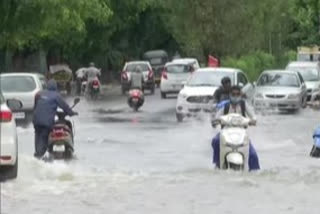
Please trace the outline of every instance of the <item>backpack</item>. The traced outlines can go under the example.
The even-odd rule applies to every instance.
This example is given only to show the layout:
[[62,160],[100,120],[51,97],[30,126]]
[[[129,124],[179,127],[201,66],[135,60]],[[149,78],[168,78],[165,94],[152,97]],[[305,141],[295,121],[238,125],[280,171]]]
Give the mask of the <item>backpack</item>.
[[[246,104],[244,100],[241,100],[240,105],[241,109],[241,113],[243,117],[246,117]],[[230,103],[229,103],[225,105],[224,111],[224,115],[230,114],[229,113],[230,107]]]

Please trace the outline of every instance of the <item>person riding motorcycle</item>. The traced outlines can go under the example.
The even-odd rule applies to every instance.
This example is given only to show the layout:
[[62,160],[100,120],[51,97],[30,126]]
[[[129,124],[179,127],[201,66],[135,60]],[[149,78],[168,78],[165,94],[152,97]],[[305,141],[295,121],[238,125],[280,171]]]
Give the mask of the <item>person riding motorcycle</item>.
[[49,134],[55,122],[55,118],[56,112],[58,107],[62,109],[67,115],[71,116],[78,115],[78,113],[73,111],[68,104],[64,101],[62,97],[59,93],[57,89],[57,84],[55,80],[49,80],[47,85],[47,89],[38,93],[35,98],[35,103],[33,119],[33,123],[35,131],[35,151],[34,155],[36,158],[41,159],[47,151]]
[[131,89],[138,89],[143,90],[143,77],[142,68],[139,66],[138,65],[132,73],[131,71]]
[[99,86],[100,84],[100,83],[99,79],[101,75],[101,71],[95,67],[95,65],[92,61],[89,65],[89,66],[86,70],[85,75],[87,79],[87,86],[86,90],[88,94],[91,91],[89,91],[93,82],[94,80],[95,82],[95,80],[99,82]]
[[81,95],[81,91],[82,83],[85,79],[85,68],[81,68],[77,70],[76,73],[76,81],[77,95],[79,96]]
[[231,87],[231,81],[230,77],[224,77],[223,79],[222,77],[221,84],[222,84],[215,92],[213,96],[214,96],[214,102],[217,103],[218,103],[224,100],[228,100],[229,98]]
[[[131,71],[131,84],[129,93],[128,102],[130,107],[131,98],[131,94],[130,91],[136,89],[143,91],[143,77],[142,68],[139,66],[138,65],[132,73]],[[138,106],[142,106],[144,102],[144,96],[142,92],[141,99],[138,104]]]
[[[250,118],[250,125],[256,125],[257,120],[255,115],[252,109],[247,105],[246,104],[245,100],[242,99],[241,88],[237,86],[233,86],[231,89],[230,98],[230,103],[225,105],[224,108],[221,109],[217,112],[216,117],[216,121],[217,119],[218,121],[221,116],[226,115],[230,113],[236,113],[240,114],[244,117],[246,117]],[[220,165],[220,133],[219,133],[213,138],[212,142],[213,154],[213,162],[218,168]],[[254,148],[251,142],[250,141],[249,148],[249,170],[259,170],[260,168],[259,159],[255,149]]]

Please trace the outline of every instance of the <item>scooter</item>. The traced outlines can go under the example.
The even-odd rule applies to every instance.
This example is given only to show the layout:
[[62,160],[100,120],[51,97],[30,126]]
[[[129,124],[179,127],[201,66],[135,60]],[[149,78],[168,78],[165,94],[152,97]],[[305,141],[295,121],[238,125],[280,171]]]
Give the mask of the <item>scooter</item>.
[[91,99],[96,100],[98,98],[100,91],[100,84],[98,80],[93,80],[90,84],[90,95]]
[[131,89],[130,91],[129,89],[128,104],[134,111],[138,111],[138,110],[144,103],[144,95],[142,91],[143,90],[137,89]]
[[250,119],[244,117],[238,114],[227,114],[229,115],[222,116],[219,121],[221,125],[222,129],[220,135],[220,169],[232,169],[238,171],[249,170],[248,162],[249,158],[249,138],[246,129],[250,124]]
[[[48,148],[49,158],[54,160],[56,159],[58,160],[63,159],[67,160],[72,158],[73,157],[74,149],[74,126],[70,120],[66,119],[66,114],[62,111],[58,110],[56,113],[57,118],[54,125],[52,130],[49,135]],[[80,101],[80,98],[76,98],[72,107],[70,108],[74,108]]]

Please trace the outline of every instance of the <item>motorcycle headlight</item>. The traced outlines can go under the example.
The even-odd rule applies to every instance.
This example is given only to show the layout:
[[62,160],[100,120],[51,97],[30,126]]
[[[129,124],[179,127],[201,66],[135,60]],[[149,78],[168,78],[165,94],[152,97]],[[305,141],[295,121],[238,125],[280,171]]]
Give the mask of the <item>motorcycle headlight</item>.
[[289,94],[288,97],[288,99],[295,99],[299,98],[300,95],[298,94]]
[[263,97],[264,99],[263,94],[259,93],[256,93],[255,96],[255,98],[259,99],[263,99]]

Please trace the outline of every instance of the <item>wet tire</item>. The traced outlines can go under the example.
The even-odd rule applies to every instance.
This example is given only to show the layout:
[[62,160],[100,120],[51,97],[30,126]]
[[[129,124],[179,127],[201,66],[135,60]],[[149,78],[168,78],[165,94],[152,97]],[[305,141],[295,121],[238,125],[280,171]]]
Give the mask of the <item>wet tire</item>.
[[177,122],[181,123],[181,121],[182,123],[184,118],[183,115],[181,114],[176,113],[176,116]]
[[10,166],[1,166],[0,181],[4,181],[10,179],[16,179],[18,174],[18,156],[15,164],[16,165]]
[[166,99],[167,95],[166,97],[166,93],[162,92],[161,93],[161,97],[162,99]]

